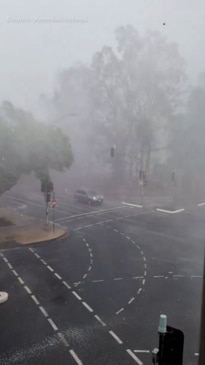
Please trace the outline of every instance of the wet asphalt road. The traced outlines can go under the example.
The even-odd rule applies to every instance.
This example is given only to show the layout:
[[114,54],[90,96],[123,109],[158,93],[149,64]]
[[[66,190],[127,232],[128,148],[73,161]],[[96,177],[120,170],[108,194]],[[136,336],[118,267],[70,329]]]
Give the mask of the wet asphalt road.
[[[90,207],[74,203],[70,198],[60,199],[56,211],[56,221],[70,229],[70,237],[61,240],[11,249],[0,249],[0,289],[9,292],[9,301],[0,307],[0,365],[83,364],[92,365],[151,364],[151,350],[158,345],[157,327],[160,313],[167,314],[169,325],[183,330],[185,335],[184,365],[196,365],[197,361],[203,267],[203,261],[205,229],[205,206],[194,205],[188,210],[175,214],[169,214],[137,207],[130,207],[117,203],[109,202],[100,207]],[[31,202],[23,197],[7,195],[2,201],[22,212],[43,218],[45,211],[40,202]]]

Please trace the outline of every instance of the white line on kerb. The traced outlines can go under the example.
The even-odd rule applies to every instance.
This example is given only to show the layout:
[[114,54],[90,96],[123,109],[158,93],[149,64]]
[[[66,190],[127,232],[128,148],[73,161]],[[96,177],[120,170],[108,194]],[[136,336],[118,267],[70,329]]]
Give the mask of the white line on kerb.
[[82,302],[82,303],[88,311],[93,312],[93,310],[86,302]]
[[73,295],[79,300],[83,300],[82,299],[75,291],[72,291]]
[[97,320],[102,326],[106,326],[106,325],[101,319],[98,315],[94,315],[94,316]]
[[40,304],[36,297],[34,296],[36,295],[31,295],[31,297],[36,304],[39,305]]
[[124,308],[122,308],[116,312],[116,315],[120,314],[123,310],[124,312]]
[[134,352],[139,353],[150,353],[150,350],[134,350]]
[[122,344],[123,343],[121,339],[112,331],[109,331],[110,335],[120,344]]
[[82,362],[74,351],[75,350],[70,349],[72,350],[69,350],[69,351],[71,355],[74,359],[78,365],[83,365],[83,363]]
[[48,318],[48,321],[54,330],[55,331],[59,330],[58,329],[56,325],[52,319],[50,318]]
[[128,304],[131,304],[134,300],[136,298],[132,297],[129,301]]
[[143,365],[143,364],[139,358],[129,349],[126,350],[127,352],[133,359],[134,360],[136,361],[138,365]]
[[39,306],[39,308],[43,315],[47,318],[48,316],[48,314],[44,308],[45,307]]
[[72,289],[71,288],[67,282],[63,281],[63,283],[68,289]]

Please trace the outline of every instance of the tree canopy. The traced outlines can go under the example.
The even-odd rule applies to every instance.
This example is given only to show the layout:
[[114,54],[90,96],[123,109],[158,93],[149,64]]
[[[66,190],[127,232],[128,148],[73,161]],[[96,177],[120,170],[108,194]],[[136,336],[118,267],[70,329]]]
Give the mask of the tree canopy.
[[51,168],[58,171],[63,171],[71,166],[73,159],[70,142],[68,137],[62,133],[60,129],[35,120],[31,114],[23,110],[15,108],[10,102],[4,102],[0,109],[0,194],[14,186],[21,175],[34,172],[40,180]]

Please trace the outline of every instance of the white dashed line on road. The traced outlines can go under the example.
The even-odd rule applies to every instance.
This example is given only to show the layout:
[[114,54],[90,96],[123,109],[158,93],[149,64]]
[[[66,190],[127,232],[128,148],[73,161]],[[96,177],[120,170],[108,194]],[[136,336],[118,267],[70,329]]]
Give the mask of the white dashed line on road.
[[182,277],[183,279],[184,275],[173,275],[173,277],[179,278],[177,277],[181,278]]
[[7,263],[7,266],[11,269],[13,269],[13,266],[9,263]]
[[54,322],[51,318],[49,318],[47,319],[54,331],[57,331],[58,329],[58,328]]
[[54,272],[54,269],[52,268],[48,265],[47,266],[48,270],[51,270],[49,271]]
[[33,254],[39,259],[41,257],[36,253]]
[[30,289],[29,290],[28,286],[24,285],[24,289],[26,290],[28,294],[31,294],[32,293]]
[[8,261],[4,256],[3,258],[4,262],[8,263]]
[[199,275],[192,275],[191,278],[203,278],[203,276]]
[[62,278],[58,273],[54,273],[55,276],[60,280],[62,280]]
[[146,282],[144,278],[142,281],[142,285],[145,285],[145,281]]
[[106,325],[101,319],[98,315],[94,315],[94,316],[101,325],[105,327]]
[[93,266],[89,266],[88,271],[91,271],[92,267]]
[[198,207],[203,206],[205,205],[205,202],[203,202],[196,205],[200,206]]
[[48,316],[48,314],[44,308],[45,307],[39,306],[39,308],[43,315],[47,318]]
[[121,313],[123,310],[124,312],[124,308],[122,308],[115,313],[117,315]]
[[122,340],[115,334],[116,333],[110,330],[109,332],[112,337],[120,344],[123,344]]
[[100,279],[98,280],[92,280],[93,283],[98,283],[103,282],[105,281]]
[[44,261],[46,260],[41,259],[39,260],[45,265],[46,265],[48,264]]
[[20,282],[23,286],[24,282],[21,277],[18,277],[19,282]]
[[129,355],[133,358],[134,361],[135,359],[135,363],[136,361],[138,365],[143,365],[143,364],[139,358],[129,349],[126,350]]
[[93,312],[93,310],[86,302],[82,302],[82,303],[87,310],[91,312]]
[[135,353],[150,353],[150,350],[134,350]]
[[69,350],[69,351],[71,355],[78,365],[83,365],[83,363],[82,362],[74,351],[75,350],[70,349],[72,350]]
[[142,290],[142,288],[139,288],[137,292],[137,294],[141,294],[140,293]]
[[122,280],[124,278],[115,278],[112,280],[119,281],[117,280]]
[[58,334],[57,334],[62,343],[66,346],[64,347],[69,347],[69,345],[66,339],[65,338],[62,333],[58,332]]
[[13,269],[12,271],[14,275],[18,277],[18,276],[17,272]]
[[71,289],[70,285],[66,282],[64,281],[61,282],[68,288],[66,289]]
[[83,300],[82,299],[75,291],[72,291],[73,295],[79,300]]
[[128,304],[131,304],[135,299],[133,296],[128,302]]
[[34,296],[36,295],[31,295],[31,297],[35,303],[36,305],[40,305],[40,304],[36,297]]
[[164,278],[166,276],[162,275],[156,275],[158,276],[153,276],[153,278]]
[[138,277],[132,277],[132,279],[137,279],[135,280],[139,279],[143,279],[145,277],[141,276],[136,276]]
[[87,276],[87,274],[84,274],[83,278],[84,280]]

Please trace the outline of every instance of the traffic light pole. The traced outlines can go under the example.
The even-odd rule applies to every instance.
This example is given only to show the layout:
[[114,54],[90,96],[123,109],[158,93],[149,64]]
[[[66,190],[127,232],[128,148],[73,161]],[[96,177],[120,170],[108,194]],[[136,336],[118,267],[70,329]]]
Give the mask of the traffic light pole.
[[205,363],[205,256],[204,258],[204,267],[203,284],[202,302],[201,319],[201,325],[200,342],[199,359],[199,365],[204,365]]

